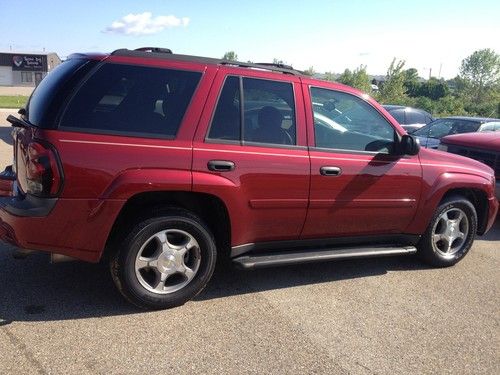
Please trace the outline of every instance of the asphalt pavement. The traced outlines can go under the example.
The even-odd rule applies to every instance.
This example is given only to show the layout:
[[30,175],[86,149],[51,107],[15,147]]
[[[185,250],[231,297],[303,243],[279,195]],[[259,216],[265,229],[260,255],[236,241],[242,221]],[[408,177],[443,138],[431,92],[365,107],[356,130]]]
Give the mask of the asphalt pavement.
[[[153,312],[139,311],[125,302],[115,289],[106,265],[77,262],[50,264],[47,255],[39,254],[18,261],[11,257],[12,247],[0,244],[0,374],[128,374],[137,373],[194,374],[285,374],[311,373],[332,374],[500,374],[500,368],[500,219],[492,230],[487,236],[479,239],[465,259],[454,267],[443,269],[428,268],[413,256],[322,263],[252,271],[240,271],[226,265],[219,265],[208,287],[194,300],[176,309]],[[7,128],[0,126],[0,159],[5,165],[11,158]]]

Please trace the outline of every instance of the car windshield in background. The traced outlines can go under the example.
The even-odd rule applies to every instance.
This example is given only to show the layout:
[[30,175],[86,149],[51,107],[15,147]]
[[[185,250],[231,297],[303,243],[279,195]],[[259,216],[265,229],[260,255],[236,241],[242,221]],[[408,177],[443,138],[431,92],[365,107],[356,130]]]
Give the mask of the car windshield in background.
[[440,119],[430,123],[414,132],[413,134],[417,136],[439,139],[445,136],[453,134],[458,134],[471,132],[475,132],[480,128],[480,123],[461,119]]

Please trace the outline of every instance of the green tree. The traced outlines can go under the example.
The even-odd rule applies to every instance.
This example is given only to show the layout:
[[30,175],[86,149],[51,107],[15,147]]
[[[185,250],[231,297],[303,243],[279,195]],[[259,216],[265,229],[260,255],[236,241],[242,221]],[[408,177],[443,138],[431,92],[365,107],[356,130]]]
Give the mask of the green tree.
[[238,55],[233,51],[228,51],[223,55],[222,59],[230,61],[237,61],[238,57]]
[[335,81],[335,76],[336,78],[335,74],[329,71],[328,71],[324,73],[324,77],[323,79],[327,81],[333,81],[331,82]]
[[366,66],[362,65],[351,72],[348,68],[337,78],[337,81],[344,84],[358,89],[365,92],[371,92],[371,84],[370,79],[366,71]]
[[414,97],[418,96],[418,91],[420,87],[420,85],[418,73],[417,69],[413,68],[410,68],[404,71],[404,84],[406,91],[407,95],[411,96],[409,97]]
[[312,76],[316,73],[313,66],[310,66],[308,69],[303,72],[305,75]]
[[448,86],[444,80],[439,80],[433,77],[427,81],[419,85],[417,92],[419,96],[424,96],[434,100],[437,100],[448,95],[449,94],[449,90]]
[[403,69],[405,62],[403,59],[398,61],[394,58],[389,67],[387,72],[386,79],[381,88],[377,99],[384,104],[394,104],[409,105],[409,99],[406,93],[406,89],[404,85],[405,81],[405,75]]
[[491,89],[500,84],[500,56],[493,50],[488,48],[476,51],[462,61],[460,69],[460,76],[470,83],[471,89],[469,93],[473,99],[479,102],[486,97]]

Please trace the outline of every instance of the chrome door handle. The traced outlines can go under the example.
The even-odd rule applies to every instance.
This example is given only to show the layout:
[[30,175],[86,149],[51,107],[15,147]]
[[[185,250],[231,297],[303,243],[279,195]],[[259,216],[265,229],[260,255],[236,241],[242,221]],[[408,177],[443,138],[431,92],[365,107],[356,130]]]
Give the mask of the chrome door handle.
[[324,167],[320,167],[320,174],[324,176],[337,176],[341,175],[342,171],[341,168],[337,167],[329,166],[322,166]]

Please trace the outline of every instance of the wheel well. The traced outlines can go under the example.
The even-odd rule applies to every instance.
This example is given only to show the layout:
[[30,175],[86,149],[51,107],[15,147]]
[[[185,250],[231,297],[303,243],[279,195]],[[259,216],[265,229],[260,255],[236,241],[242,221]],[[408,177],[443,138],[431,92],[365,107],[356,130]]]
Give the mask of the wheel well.
[[442,199],[442,201],[452,196],[456,196],[458,195],[464,197],[470,201],[474,206],[476,210],[478,219],[478,226],[477,233],[480,235],[484,234],[487,223],[488,211],[488,202],[487,195],[482,190],[476,189],[453,189],[446,192]]
[[128,233],[136,224],[150,217],[158,215],[161,210],[167,207],[176,207],[186,209],[195,214],[202,219],[212,232],[215,238],[218,253],[223,256],[229,256],[231,239],[231,226],[227,208],[221,199],[215,196],[209,194],[179,191],[167,191],[163,192],[152,192],[140,193],[130,198],[122,208],[116,220],[108,237],[103,257],[108,256],[115,246],[123,237],[123,233]]

